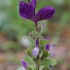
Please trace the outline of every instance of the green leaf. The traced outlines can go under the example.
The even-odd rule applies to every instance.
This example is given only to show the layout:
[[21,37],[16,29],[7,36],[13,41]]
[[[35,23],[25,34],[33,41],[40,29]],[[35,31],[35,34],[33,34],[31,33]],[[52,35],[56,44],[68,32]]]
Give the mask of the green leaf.
[[41,60],[47,59],[45,58],[49,57],[48,51],[46,50],[44,50],[43,55],[42,53]]
[[45,45],[50,41],[46,40],[41,40],[40,43],[40,45]]
[[37,70],[36,66],[34,69],[35,70]]
[[41,59],[38,59],[38,63],[40,64],[41,63]]
[[38,36],[39,33],[38,32],[34,30],[34,31],[31,32],[33,36]]
[[30,66],[27,70],[32,70]]
[[35,64],[31,57],[27,56],[24,60],[28,63],[31,64]]
[[31,65],[30,67],[32,70],[36,70],[36,69],[35,65]]
[[27,36],[27,37],[30,41],[33,45],[34,44],[34,40],[30,37],[32,36]]
[[51,65],[51,60],[50,59],[46,59],[40,64],[43,65],[45,66],[43,67],[49,67],[47,66]]
[[54,67],[57,63],[56,60],[52,59],[51,62],[51,63]]
[[27,54],[31,56],[32,52],[31,54],[31,48],[28,48],[27,50]]
[[42,66],[44,65],[40,66],[40,70],[43,70],[44,66]]

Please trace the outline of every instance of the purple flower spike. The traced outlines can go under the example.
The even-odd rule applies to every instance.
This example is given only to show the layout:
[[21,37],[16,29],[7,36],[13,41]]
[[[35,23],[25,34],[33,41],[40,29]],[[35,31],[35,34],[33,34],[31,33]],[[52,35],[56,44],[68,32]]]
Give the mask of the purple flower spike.
[[46,50],[49,51],[50,49],[50,44],[47,44],[46,46]]
[[21,61],[23,66],[25,67],[23,68],[27,68],[27,63],[23,60]]
[[32,51],[33,56],[36,57],[37,56],[39,52],[39,48],[37,47],[35,47]]
[[39,43],[38,38],[36,40],[36,47],[38,47]]

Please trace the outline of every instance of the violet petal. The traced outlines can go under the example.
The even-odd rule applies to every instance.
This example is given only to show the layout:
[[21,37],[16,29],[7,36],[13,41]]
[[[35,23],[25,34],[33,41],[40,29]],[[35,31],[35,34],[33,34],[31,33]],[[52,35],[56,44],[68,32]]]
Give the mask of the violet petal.
[[43,37],[43,39],[48,40],[50,40],[50,36],[46,36],[48,37]]
[[37,56],[39,52],[39,48],[37,47],[35,47],[32,51],[33,56],[36,57]]
[[46,40],[50,40],[50,36],[48,36],[47,35]]
[[36,15],[36,21],[44,20],[52,18],[53,14],[54,16],[55,10],[53,7],[49,6],[48,6],[46,7],[45,7],[39,10]]
[[25,67],[23,68],[27,68],[27,63],[23,60],[21,61],[23,66]]
[[51,51],[54,50],[55,46],[55,44],[53,44],[50,48]]
[[52,56],[54,56],[54,52],[50,51],[47,52]]
[[47,44],[46,46],[46,50],[49,51],[50,49],[50,44]]

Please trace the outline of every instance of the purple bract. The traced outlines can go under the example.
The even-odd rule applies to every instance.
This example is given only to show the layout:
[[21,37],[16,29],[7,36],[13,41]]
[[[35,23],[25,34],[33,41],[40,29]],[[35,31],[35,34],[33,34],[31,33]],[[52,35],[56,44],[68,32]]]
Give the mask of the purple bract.
[[54,8],[50,6],[45,6],[47,7],[41,8],[36,14],[35,12],[36,4],[36,0],[32,0],[30,3],[30,0],[28,0],[28,3],[26,3],[22,1],[19,2],[19,7],[20,5],[19,10],[20,16],[23,18],[31,20],[35,22],[37,22],[43,20],[49,19],[54,15],[55,11],[55,9]]

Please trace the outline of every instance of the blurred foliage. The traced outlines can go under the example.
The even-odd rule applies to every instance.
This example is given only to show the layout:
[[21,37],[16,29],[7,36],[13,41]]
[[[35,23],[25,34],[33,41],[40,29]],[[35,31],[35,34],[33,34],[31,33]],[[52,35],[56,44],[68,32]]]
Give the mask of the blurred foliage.
[[[0,0],[0,32],[3,32],[7,38],[13,40],[14,41],[18,41],[18,38],[19,40],[22,36],[27,34],[34,29],[34,23],[32,21],[28,20],[26,20],[20,17],[19,12],[19,0]],[[44,36],[46,34],[52,36],[52,35],[56,35],[57,33],[56,32],[58,31],[60,33],[62,33],[57,30],[60,30],[61,31],[59,28],[62,28],[60,27],[64,25],[60,25],[63,23],[65,23],[64,27],[66,25],[68,25],[66,24],[70,25],[70,18],[69,20],[70,16],[67,18],[68,17],[64,14],[66,14],[70,15],[70,0],[37,0],[37,3],[36,12],[41,8],[45,6],[48,6],[49,5],[54,7],[56,11],[56,12],[53,18],[47,21],[48,22],[44,21],[47,25],[46,27],[47,27],[45,31],[45,32]],[[56,30],[53,30],[55,31],[51,33],[48,31],[49,25],[51,29],[52,22],[54,25],[55,25],[59,23],[59,26],[58,28],[56,26],[53,28],[52,29],[56,28]],[[24,0],[26,2],[29,0]],[[64,18],[61,17],[66,17]],[[56,23],[57,21],[58,23]]]
[[32,31],[30,30],[34,28],[30,25],[33,25],[31,21],[23,21],[25,20],[21,18],[19,14],[19,1],[15,0],[16,1],[12,0],[8,0],[4,1],[6,0],[1,0],[0,3],[1,3],[0,6],[1,4],[0,8],[1,12],[0,10],[0,31],[2,31],[8,36],[6,37],[12,38],[13,38],[13,39],[25,34],[26,34],[30,31]]

